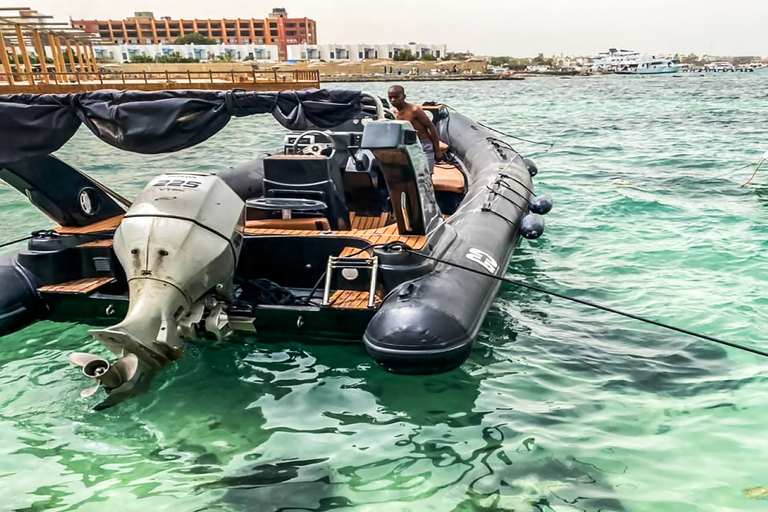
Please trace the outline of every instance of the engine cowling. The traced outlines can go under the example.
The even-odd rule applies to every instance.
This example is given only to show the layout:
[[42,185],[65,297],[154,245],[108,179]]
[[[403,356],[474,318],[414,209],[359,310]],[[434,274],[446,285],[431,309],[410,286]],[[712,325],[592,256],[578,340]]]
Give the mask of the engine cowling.
[[89,331],[93,336],[119,357],[131,352],[152,369],[158,369],[180,356],[182,348],[179,324],[202,311],[201,301],[208,296],[226,296],[230,290],[242,242],[242,227],[244,223],[244,203],[219,177],[202,174],[164,174],[150,181],[125,215],[114,236],[114,251],[125,271],[129,289],[129,308],[124,321],[111,327]]

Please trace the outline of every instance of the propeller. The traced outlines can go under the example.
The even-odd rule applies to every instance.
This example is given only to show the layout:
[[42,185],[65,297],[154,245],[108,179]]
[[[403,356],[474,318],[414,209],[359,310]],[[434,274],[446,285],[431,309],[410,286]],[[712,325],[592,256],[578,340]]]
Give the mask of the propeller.
[[100,386],[103,386],[108,395],[127,391],[134,386],[139,368],[139,358],[131,352],[120,358],[112,366],[100,356],[79,352],[70,354],[67,358],[74,364],[81,367],[84,374],[95,381],[96,385],[81,391],[81,397],[88,397],[94,394]]

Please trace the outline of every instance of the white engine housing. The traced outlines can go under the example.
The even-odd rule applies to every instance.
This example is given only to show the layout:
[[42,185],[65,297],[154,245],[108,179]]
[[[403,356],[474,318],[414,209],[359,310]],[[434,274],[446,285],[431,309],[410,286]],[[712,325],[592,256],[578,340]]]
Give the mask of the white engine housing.
[[205,174],[164,174],[153,179],[139,195],[124,217],[114,236],[114,251],[125,271],[129,287],[130,304],[126,317],[119,325],[90,332],[116,354],[121,355],[127,350],[152,366],[159,367],[180,356],[181,342],[178,333],[179,320],[190,313],[193,305],[211,290],[224,294],[230,290],[242,242],[242,229],[244,222],[244,202],[218,177]]
[[146,278],[164,281],[177,287],[192,304],[209,290],[219,284],[227,286],[233,277],[242,239],[242,228],[244,220],[244,203],[221,179],[212,175],[182,174],[164,174],[153,179],[141,193],[126,214],[115,235],[114,250],[129,280]]

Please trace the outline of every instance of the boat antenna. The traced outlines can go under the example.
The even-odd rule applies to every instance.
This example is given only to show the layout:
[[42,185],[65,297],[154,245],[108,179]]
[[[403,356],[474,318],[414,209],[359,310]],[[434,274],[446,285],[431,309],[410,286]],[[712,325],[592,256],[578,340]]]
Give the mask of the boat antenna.
[[625,312],[606,306],[589,301],[572,297],[525,283],[472,268],[458,263],[427,255],[414,250],[402,242],[390,242],[383,247],[385,248],[402,250],[421,257],[427,259],[448,265],[480,275],[549,295],[629,318],[677,332],[718,344],[748,352],[759,356],[768,357],[768,352],[720,339],[715,337],[674,326],[633,314]]
[[766,151],[760,160],[757,164],[755,169],[753,173],[740,187],[741,188],[745,186],[750,183],[755,176],[762,165],[767,159],[768,161],[768,151]]

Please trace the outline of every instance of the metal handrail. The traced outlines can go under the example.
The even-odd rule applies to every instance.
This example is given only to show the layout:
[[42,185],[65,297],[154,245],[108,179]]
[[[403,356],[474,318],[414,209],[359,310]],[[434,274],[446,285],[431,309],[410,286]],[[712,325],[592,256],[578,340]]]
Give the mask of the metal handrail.
[[385,119],[383,103],[379,97],[371,93],[366,91],[362,91],[362,95],[369,98],[373,100],[376,109],[377,115],[377,119],[380,120]]
[[[203,71],[146,71],[128,72],[121,70],[112,72],[107,69],[102,69],[98,73],[83,71],[55,72],[51,71],[46,72],[38,71],[15,71],[11,73],[0,72],[0,87],[16,82],[25,82],[42,83],[66,84],[74,82],[81,83],[82,78],[86,81],[99,81],[102,85],[105,81],[119,81],[123,83],[133,80],[147,83],[151,80],[156,81],[196,83],[237,82],[258,82],[276,83],[283,82],[319,82],[319,70],[306,70],[262,71],[258,70],[246,71],[227,71],[215,72],[211,70]],[[9,80],[12,76],[13,81]]]

